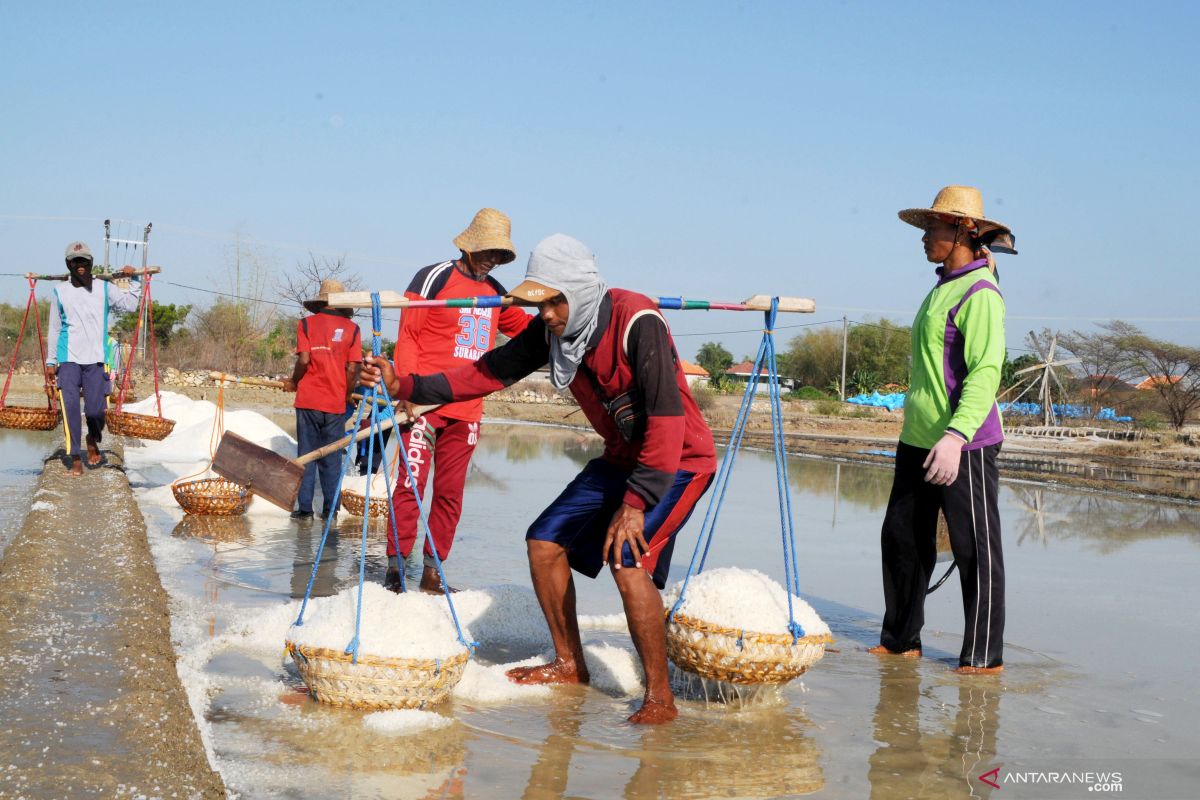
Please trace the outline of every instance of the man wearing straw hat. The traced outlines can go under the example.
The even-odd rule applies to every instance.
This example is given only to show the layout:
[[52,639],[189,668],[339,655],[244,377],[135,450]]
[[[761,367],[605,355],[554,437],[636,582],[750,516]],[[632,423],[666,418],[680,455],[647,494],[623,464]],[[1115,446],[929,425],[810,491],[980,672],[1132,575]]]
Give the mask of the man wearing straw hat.
[[1003,670],[1004,576],[998,497],[997,457],[1004,436],[996,397],[1005,356],[1004,301],[999,289],[991,252],[1016,253],[1011,229],[985,216],[980,191],[970,186],[948,186],[939,191],[931,207],[900,210],[899,219],[924,231],[922,240],[927,261],[939,264],[936,283],[921,305],[912,327],[912,368],[892,487],[881,535],[885,611],[879,645],[870,652],[920,657],[925,597],[935,561],[935,539],[939,509],[944,513],[963,595],[965,630],[956,673],[993,674]]
[[504,388],[549,363],[553,385],[569,389],[606,446],[603,456],[590,462],[532,524],[525,535],[532,579],[556,649],[552,663],[509,670],[509,679],[523,684],[586,683],[589,679],[578,628],[572,569],[592,578],[608,563],[622,597],[630,632],[644,668],[646,687],[642,706],[628,719],[633,723],[665,723],[678,716],[668,678],[663,600],[658,592],[665,586],[675,539],[709,485],[717,468],[712,434],[691,395],[667,325],[653,300],[635,292],[608,288],[596,268],[594,254],[579,241],[559,233],[540,242],[531,254],[525,281],[509,293],[516,301],[537,306],[539,313],[522,333],[470,365],[433,375],[397,374],[385,359],[368,358],[360,379],[370,387],[384,380],[392,397],[424,404],[479,398]]
[[[291,378],[284,381],[286,390],[296,392],[297,438],[298,455],[303,455],[338,440],[344,435],[345,412],[362,357],[359,327],[351,319],[353,311],[328,308],[328,294],[345,291],[343,284],[334,278],[321,281],[317,297],[303,302],[304,308],[313,314],[300,320],[297,331],[297,358]],[[316,479],[319,473],[324,506],[322,517],[329,515],[341,470],[340,453],[333,453],[306,465],[298,494],[297,507],[291,516],[301,519],[312,518]]]
[[[106,390],[106,351],[111,311],[132,312],[138,308],[140,285],[131,290],[122,289],[108,281],[101,281],[98,290],[93,279],[93,256],[84,242],[73,242],[66,248],[65,257],[69,279],[52,291],[47,340],[50,349],[45,366],[46,380],[52,391],[57,382],[69,434],[69,473],[74,476],[82,475],[83,469],[80,447],[80,395],[82,390],[88,432],[85,439],[89,467],[101,463],[100,444],[105,421]],[[137,280],[133,267],[126,266],[122,271]]]
[[[442,587],[431,549],[434,545],[441,560],[449,556],[461,514],[466,475],[479,436],[482,413],[482,399],[471,399],[447,404],[420,417],[399,435],[422,498],[430,469],[436,464],[428,518],[432,541],[425,541],[421,590],[440,592]],[[401,374],[438,372],[474,362],[493,347],[497,331],[511,338],[523,331],[533,317],[515,307],[501,308],[405,308],[402,313],[395,351],[395,369]],[[404,295],[413,300],[504,295],[505,289],[490,273],[497,266],[511,262],[515,257],[508,216],[497,210],[486,207],[477,212],[469,226],[452,241],[460,252],[459,258],[428,266],[417,272]],[[384,585],[396,592],[400,590],[399,559],[408,557],[416,542],[419,509],[407,475],[394,488],[395,529],[389,516],[387,535],[388,568]]]

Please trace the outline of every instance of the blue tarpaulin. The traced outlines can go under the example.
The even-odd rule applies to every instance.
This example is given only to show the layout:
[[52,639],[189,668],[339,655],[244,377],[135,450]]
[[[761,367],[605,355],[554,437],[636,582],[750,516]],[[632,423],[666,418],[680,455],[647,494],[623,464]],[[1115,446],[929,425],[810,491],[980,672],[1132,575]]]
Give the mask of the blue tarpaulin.
[[877,390],[869,395],[863,394],[853,397],[847,398],[846,402],[860,405],[885,408],[891,411],[902,409],[905,401],[906,393],[880,394]]
[[[905,401],[906,393],[881,394],[877,391],[870,394],[861,394],[854,397],[846,398],[846,402],[858,405],[886,408],[890,411],[902,409]],[[1005,415],[1020,416],[1042,416],[1042,404],[1030,402],[1017,403],[1000,403],[1000,409]],[[1063,418],[1082,419],[1093,419],[1091,407],[1071,404],[1055,404],[1053,408],[1056,415]],[[1132,422],[1132,416],[1120,416],[1111,408],[1102,408],[1094,417],[1097,421]]]

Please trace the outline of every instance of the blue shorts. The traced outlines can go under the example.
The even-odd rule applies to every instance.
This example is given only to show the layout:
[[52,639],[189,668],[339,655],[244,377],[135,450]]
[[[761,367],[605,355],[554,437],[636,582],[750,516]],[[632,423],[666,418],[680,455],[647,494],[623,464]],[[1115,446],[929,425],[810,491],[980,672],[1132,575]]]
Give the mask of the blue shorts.
[[[555,542],[567,550],[571,569],[595,579],[604,564],[603,546],[611,520],[623,501],[631,471],[601,459],[593,459],[583,469],[529,528],[525,539]],[[651,549],[640,561],[659,589],[665,588],[675,538],[712,481],[713,474],[678,471],[674,482],[661,501],[645,513],[643,536]],[[622,567],[633,568],[637,563],[627,543],[622,552]]]

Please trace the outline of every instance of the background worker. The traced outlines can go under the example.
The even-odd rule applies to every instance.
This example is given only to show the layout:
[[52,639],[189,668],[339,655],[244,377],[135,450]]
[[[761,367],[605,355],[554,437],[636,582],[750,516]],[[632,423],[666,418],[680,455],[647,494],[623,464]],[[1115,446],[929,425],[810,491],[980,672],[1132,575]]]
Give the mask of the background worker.
[[[399,435],[422,498],[431,467],[436,466],[428,517],[432,542],[426,541],[420,589],[438,592],[442,588],[432,555],[432,545],[436,545],[439,559],[448,559],[462,511],[462,500],[469,463],[478,441],[483,400],[474,398],[446,404],[420,417]],[[502,308],[405,308],[402,313],[395,351],[395,370],[400,374],[440,372],[476,361],[494,346],[497,331],[512,338],[525,329],[533,316],[515,307]],[[424,267],[417,272],[404,295],[412,300],[504,295],[505,289],[490,273],[497,266],[515,260],[509,217],[493,208],[478,210],[468,228],[452,241],[460,252],[459,258]],[[410,481],[402,470],[394,491],[395,530],[389,517],[386,543],[389,562],[384,585],[396,592],[400,589],[399,560],[408,558],[416,541],[419,512]]]
[[[98,287],[93,278],[93,257],[87,245],[79,241],[69,244],[64,255],[70,277],[52,291],[47,339],[49,353],[45,367],[47,384],[52,392],[56,383],[60,392],[69,433],[70,450],[68,454],[70,475],[82,475],[83,467],[80,446],[80,395],[82,390],[85,417],[88,431],[86,436],[87,460],[91,467],[101,462],[100,445],[105,419],[107,372],[105,367],[110,311],[132,312],[137,309],[141,291],[140,282],[132,284],[130,290],[122,289],[108,281],[99,281]],[[121,272],[139,280],[133,267],[127,265]]]
[[[303,303],[304,308],[313,314],[300,320],[297,330],[296,362],[291,378],[284,381],[286,390],[296,392],[297,444],[298,456],[335,442],[345,435],[346,406],[349,401],[362,357],[360,332],[350,310],[328,308],[328,294],[345,291],[341,281],[328,279],[321,282],[318,296]],[[341,469],[341,453],[333,453],[306,465],[292,518],[312,518],[316,478],[319,473],[324,506],[320,515],[325,518],[330,512]]]
[[921,305],[912,327],[912,366],[903,427],[897,449],[894,479],[881,534],[885,610],[879,646],[870,649],[877,654],[920,655],[925,599],[936,556],[935,541],[939,508],[944,512],[963,597],[965,629],[957,673],[968,674],[1001,672],[1005,615],[1004,572],[998,499],[998,455],[1004,436],[996,398],[1006,351],[1004,325],[1005,309],[990,251],[1016,253],[1011,229],[984,216],[981,194],[974,187],[950,186],[939,191],[931,207],[899,211],[902,221],[925,230],[922,239],[927,262],[939,264],[936,283]]
[[667,579],[675,539],[709,485],[717,468],[712,434],[691,395],[668,328],[654,301],[634,292],[608,288],[596,269],[594,256],[583,243],[560,233],[540,242],[531,255],[525,281],[509,294],[538,308],[539,314],[522,333],[474,363],[435,375],[396,375],[386,359],[368,358],[360,379],[370,387],[384,380],[392,397],[419,403],[441,403],[482,397],[516,382],[548,362],[554,387],[569,389],[592,426],[604,438],[605,454],[589,463],[527,530],[526,541],[532,581],[554,643],[555,657],[551,663],[509,670],[510,681],[529,684],[588,683],[589,677],[579,633],[572,569],[592,578],[608,563],[620,592],[631,636],[643,665],[646,687],[642,705],[628,720],[635,723],[663,723],[678,716],[668,678],[663,600],[659,593]]

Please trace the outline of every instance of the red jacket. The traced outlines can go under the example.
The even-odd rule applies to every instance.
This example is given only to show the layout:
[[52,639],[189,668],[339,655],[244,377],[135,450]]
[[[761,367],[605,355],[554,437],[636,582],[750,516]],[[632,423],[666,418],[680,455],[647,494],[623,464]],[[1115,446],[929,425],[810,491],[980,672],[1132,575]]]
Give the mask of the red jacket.
[[[714,473],[717,467],[713,437],[690,393],[666,323],[650,298],[627,290],[611,289],[601,303],[598,325],[570,389],[587,418],[606,443],[603,458],[631,470],[624,502],[641,509],[656,505],[670,487],[678,470],[700,473]],[[492,351],[477,362],[441,374],[400,376],[400,398],[423,404],[482,397],[522,379],[549,361],[549,333],[540,317],[533,317],[527,329],[504,345]],[[630,440],[623,437],[604,403],[633,391],[633,409],[643,420]]]
[[[399,374],[440,372],[475,362],[494,346],[496,329],[512,338],[524,330],[533,316],[513,306],[501,309],[408,308],[402,312],[395,352],[395,367]],[[417,272],[404,295],[410,299],[440,299],[500,295],[506,293],[504,287],[492,277],[476,280],[463,274],[451,260],[426,267]],[[478,423],[482,415],[482,399],[470,399],[444,405],[437,411],[442,417]]]

